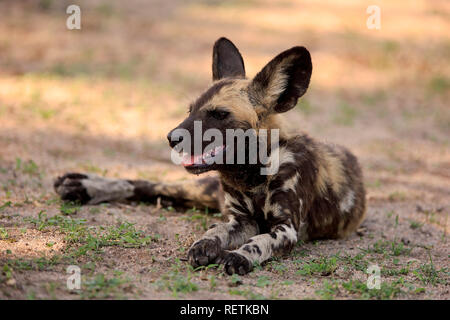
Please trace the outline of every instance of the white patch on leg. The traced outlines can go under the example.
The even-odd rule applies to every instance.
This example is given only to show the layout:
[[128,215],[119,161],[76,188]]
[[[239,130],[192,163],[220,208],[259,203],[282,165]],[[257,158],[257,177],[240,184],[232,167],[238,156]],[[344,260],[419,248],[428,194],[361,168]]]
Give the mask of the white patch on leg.
[[[273,241],[269,234],[261,234],[251,238],[252,242],[243,245],[238,249],[233,251],[247,258],[252,264],[256,262],[261,263],[271,258],[272,254],[271,244]],[[259,249],[261,254],[254,248],[255,244]],[[245,247],[248,247],[250,251],[244,250]]]
[[126,180],[106,178],[93,175],[88,175],[88,179],[82,179],[81,182],[84,187],[85,187],[88,194],[91,198],[88,204],[96,204],[107,201],[118,200],[124,200],[134,195],[134,186]]
[[353,190],[349,190],[348,192],[341,201],[340,204],[340,209],[342,213],[349,212],[352,208],[354,204],[355,197],[355,193]]
[[[272,257],[274,253],[273,248],[278,248],[282,246],[286,239],[291,243],[296,243],[298,238],[297,233],[295,229],[292,225],[282,225],[286,231],[282,231],[274,227],[272,231],[278,236],[275,240],[269,233],[262,234],[252,237],[252,241],[246,244],[234,251],[242,255],[252,262],[256,262],[261,263],[267,260]],[[253,246],[257,245],[261,253],[259,253]],[[249,251],[243,248],[248,247]]]

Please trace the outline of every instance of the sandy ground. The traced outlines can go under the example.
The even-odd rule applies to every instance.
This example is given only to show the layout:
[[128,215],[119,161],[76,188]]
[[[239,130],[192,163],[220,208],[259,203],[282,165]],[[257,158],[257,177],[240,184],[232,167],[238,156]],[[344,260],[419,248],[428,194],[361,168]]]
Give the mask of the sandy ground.
[[[82,30],[69,31],[65,27],[67,1],[28,1],[0,2],[0,11],[7,12],[0,24],[0,299],[91,299],[95,298],[182,299],[450,299],[449,274],[448,216],[450,205],[450,110],[448,106],[450,79],[449,3],[445,1],[381,1],[382,30],[368,30],[365,24],[367,2],[311,1],[186,1],[79,1],[82,11]],[[286,115],[290,124],[318,138],[348,146],[359,158],[364,170],[368,204],[367,218],[358,232],[343,240],[299,244],[291,255],[271,261],[240,278],[225,276],[220,269],[192,271],[184,260],[188,247],[209,225],[225,217],[193,210],[183,212],[148,204],[105,204],[98,206],[68,206],[60,202],[52,188],[53,178],[68,171],[89,172],[112,177],[169,180],[192,178],[172,163],[165,136],[185,115],[188,105],[210,82],[211,46],[219,36],[226,36],[235,42],[246,60],[247,74],[252,77],[274,55],[294,45],[303,45],[311,50],[314,68],[310,89],[298,107]],[[69,291],[66,286],[68,265],[81,267],[82,290]],[[106,242],[95,242],[109,228],[119,228],[122,222],[134,223],[132,230]],[[78,231],[98,238],[74,237],[75,231],[58,222],[51,226],[48,217],[61,216],[82,226]],[[367,289],[368,265],[377,265],[381,271],[381,289]],[[79,251],[91,240],[98,244],[98,250]],[[129,235],[139,245],[130,245]]]

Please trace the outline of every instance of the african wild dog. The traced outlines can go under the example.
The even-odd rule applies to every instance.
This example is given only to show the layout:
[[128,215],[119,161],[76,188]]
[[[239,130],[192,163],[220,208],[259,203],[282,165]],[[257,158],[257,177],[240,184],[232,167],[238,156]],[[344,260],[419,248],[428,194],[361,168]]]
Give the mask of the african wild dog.
[[[76,200],[91,204],[116,200],[153,201],[158,198],[178,205],[204,207],[219,209],[230,217],[228,222],[212,225],[202,238],[193,244],[188,253],[188,260],[194,267],[216,263],[223,263],[227,273],[245,274],[250,271],[255,262],[261,263],[273,256],[288,253],[299,240],[344,237],[355,230],[364,218],[365,210],[365,192],[362,180],[362,174],[356,158],[343,147],[319,142],[304,134],[289,134],[280,123],[279,114],[292,109],[308,87],[312,70],[310,54],[304,47],[294,47],[281,53],[268,63],[253,79],[246,79],[243,59],[235,45],[224,37],[215,42],[213,53],[213,85],[190,106],[189,115],[178,127],[193,132],[194,121],[202,121],[204,130],[215,128],[223,132],[227,129],[254,129],[257,133],[262,129],[279,129],[279,148],[270,152],[270,157],[276,154],[279,158],[279,171],[271,175],[261,175],[260,170],[263,165],[259,160],[256,164],[207,164],[202,161],[196,164],[188,160],[184,164],[187,171],[197,174],[212,170],[217,170],[220,176],[173,183],[160,183],[131,180],[110,179],[84,174],[71,173],[58,178],[55,183],[56,192],[65,200]],[[172,149],[180,142],[172,140],[173,130],[168,136]]]

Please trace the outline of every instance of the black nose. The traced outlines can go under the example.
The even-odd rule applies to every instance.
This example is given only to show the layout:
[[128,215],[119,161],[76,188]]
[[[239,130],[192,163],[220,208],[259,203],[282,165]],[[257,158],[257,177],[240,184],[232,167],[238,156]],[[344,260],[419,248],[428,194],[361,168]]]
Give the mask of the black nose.
[[173,148],[179,143],[183,140],[183,136],[179,136],[178,139],[173,140],[172,137],[173,130],[168,133],[167,138],[169,142],[170,147]]

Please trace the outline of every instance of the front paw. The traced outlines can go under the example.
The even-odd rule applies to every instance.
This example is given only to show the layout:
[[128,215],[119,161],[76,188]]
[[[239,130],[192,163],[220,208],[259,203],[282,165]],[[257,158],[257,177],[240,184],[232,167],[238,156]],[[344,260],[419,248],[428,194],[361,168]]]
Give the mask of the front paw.
[[222,252],[219,240],[207,239],[201,239],[194,243],[189,250],[188,255],[188,260],[191,265],[195,268],[202,266],[206,266],[210,264],[215,263],[217,259],[221,256]]
[[86,188],[81,181],[88,179],[87,175],[76,173],[68,173],[60,177],[57,178],[54,183],[55,192],[60,195],[62,200],[73,201],[77,201],[83,204],[88,203],[91,199],[88,193]]
[[252,264],[247,258],[240,254],[235,252],[228,252],[230,253],[226,254],[223,260],[225,272],[230,275],[236,273],[240,275],[244,275],[252,270]]

